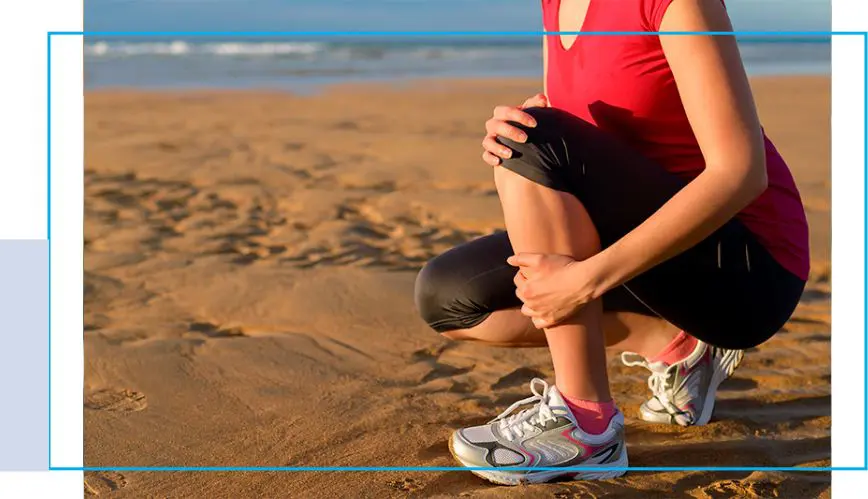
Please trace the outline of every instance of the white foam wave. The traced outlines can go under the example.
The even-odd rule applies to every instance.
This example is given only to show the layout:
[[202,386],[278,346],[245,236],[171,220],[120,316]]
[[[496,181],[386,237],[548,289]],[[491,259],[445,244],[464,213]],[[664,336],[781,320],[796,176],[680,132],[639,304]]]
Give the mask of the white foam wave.
[[181,41],[162,42],[118,43],[106,42],[102,41],[91,44],[86,44],[84,48],[84,52],[86,56],[124,56],[147,55],[175,55],[173,56],[185,55],[191,52],[191,46],[187,42]]
[[184,41],[177,40],[166,42],[110,42],[102,41],[86,44],[84,48],[85,55],[91,57],[167,56],[181,56],[193,54],[201,54],[219,56],[259,56],[292,55],[306,56],[315,54],[323,48],[321,44],[306,42],[233,42],[191,43]]
[[230,43],[222,43],[206,44],[202,46],[203,52],[219,55],[242,55],[259,56],[282,55],[311,55],[321,51],[322,45],[315,43],[285,42],[286,43],[272,43],[264,42],[258,43],[242,42]]

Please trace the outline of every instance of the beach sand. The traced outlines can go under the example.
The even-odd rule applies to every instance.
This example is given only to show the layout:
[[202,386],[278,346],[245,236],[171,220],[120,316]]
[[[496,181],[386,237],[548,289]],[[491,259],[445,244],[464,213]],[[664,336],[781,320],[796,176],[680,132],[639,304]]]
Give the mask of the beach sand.
[[[527,397],[527,382],[534,376],[553,378],[546,349],[501,349],[447,342],[428,329],[414,311],[412,292],[415,273],[427,259],[461,242],[503,227],[490,169],[479,160],[482,125],[495,104],[518,103],[538,91],[538,81],[510,81],[418,82],[411,85],[348,85],[310,96],[264,91],[176,92],[102,91],[86,94],[85,225],[85,466],[455,466],[445,443],[452,429],[488,421],[516,399]],[[794,169],[810,217],[814,270],[802,304],[784,332],[748,354],[734,378],[723,386],[711,425],[685,429],[639,422],[637,408],[648,394],[642,370],[623,368],[612,351],[610,366],[614,394],[627,415],[630,461],[633,466],[830,466],[830,81],[820,76],[754,79],[753,83],[764,126]],[[467,472],[250,472],[103,472],[86,474],[85,494],[115,497],[604,497],[829,497],[830,477],[826,473],[697,472],[635,473],[608,482],[572,482],[511,488],[493,486]]]

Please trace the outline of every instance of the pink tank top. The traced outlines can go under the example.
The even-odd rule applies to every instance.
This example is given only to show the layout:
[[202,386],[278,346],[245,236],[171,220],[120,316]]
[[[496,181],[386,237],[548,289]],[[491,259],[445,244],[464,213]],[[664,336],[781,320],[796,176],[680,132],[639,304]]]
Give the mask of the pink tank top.
[[[568,51],[564,49],[558,36],[546,36],[548,55],[547,92],[552,106],[566,111],[618,136],[669,171],[689,180],[696,177],[705,167],[704,159],[683,107],[674,78],[657,36],[643,35],[578,36]],[[768,189],[737,216],[780,265],[802,279],[807,279],[810,266],[808,225],[801,198],[787,165],[770,140],[765,136]],[[658,32],[662,16],[672,0],[591,0],[582,31],[604,32],[619,31]],[[560,0],[542,0],[545,31],[559,31],[558,15]]]

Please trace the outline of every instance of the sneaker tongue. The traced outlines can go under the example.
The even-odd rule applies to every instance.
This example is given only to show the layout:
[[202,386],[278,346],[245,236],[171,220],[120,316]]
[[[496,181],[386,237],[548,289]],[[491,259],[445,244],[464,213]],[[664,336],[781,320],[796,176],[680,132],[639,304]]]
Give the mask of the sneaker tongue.
[[555,415],[562,416],[573,419],[572,414],[568,407],[567,403],[556,387],[553,386],[549,389],[546,403]]

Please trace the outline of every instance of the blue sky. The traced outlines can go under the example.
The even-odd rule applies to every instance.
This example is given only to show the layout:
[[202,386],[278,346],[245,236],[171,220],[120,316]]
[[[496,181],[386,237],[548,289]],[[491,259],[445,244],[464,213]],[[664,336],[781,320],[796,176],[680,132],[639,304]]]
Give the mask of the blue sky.
[[[85,0],[85,29],[89,31],[142,31],[165,30],[185,31],[316,30],[535,30],[540,25],[539,0]],[[727,0],[736,30],[830,30],[830,0]]]

